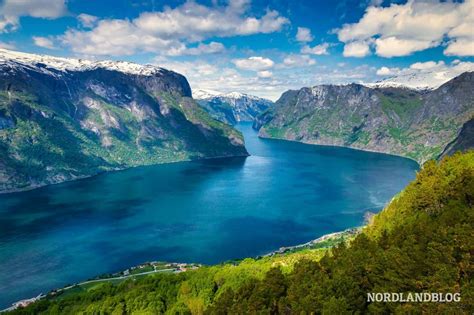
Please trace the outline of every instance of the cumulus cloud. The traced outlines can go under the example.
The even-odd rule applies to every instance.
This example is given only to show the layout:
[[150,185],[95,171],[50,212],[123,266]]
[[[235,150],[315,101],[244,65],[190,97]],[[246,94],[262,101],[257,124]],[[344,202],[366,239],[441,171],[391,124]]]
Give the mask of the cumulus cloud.
[[384,66],[380,68],[376,71],[376,73],[377,75],[382,76],[387,76],[394,75],[399,72],[399,68],[389,68],[385,66]]
[[54,49],[56,48],[52,39],[46,37],[34,36],[32,38],[35,45],[41,47],[49,49]]
[[286,67],[299,67],[310,66],[316,64],[315,60],[313,59],[308,55],[301,55],[291,54],[284,58],[283,62],[283,66]]
[[91,15],[82,13],[77,16],[77,18],[81,25],[86,28],[91,28],[95,26],[97,21],[98,21],[98,17],[96,16]]
[[450,41],[447,47],[444,51],[444,54],[448,56],[474,56],[474,39],[464,39],[460,38],[455,40]]
[[261,71],[257,72],[258,77],[263,78],[268,78],[272,77],[273,73],[271,71],[265,70],[263,71]]
[[365,41],[354,41],[344,45],[343,56],[348,57],[356,57],[361,58],[359,57],[364,57],[370,54],[370,50],[369,43]]
[[322,43],[324,44],[317,45],[313,47],[308,46],[304,46],[301,50],[302,53],[305,54],[321,55],[325,55],[329,54],[328,51],[329,45],[330,47],[329,43]]
[[4,0],[0,7],[0,32],[6,32],[15,31],[19,26],[19,18],[23,16],[29,16],[39,18],[54,19],[63,16],[67,11],[65,0],[32,0],[28,1],[22,0]]
[[170,49],[166,54],[170,56],[193,55],[212,54],[220,53],[225,51],[225,46],[221,43],[215,42],[211,42],[208,44],[200,43],[195,47],[186,47],[184,44],[178,47]]
[[[216,5],[210,6],[201,5],[193,1],[188,1],[175,8],[166,7],[162,12],[145,12],[135,19],[131,20],[125,19],[108,19],[102,20],[92,29],[87,31],[74,29],[68,30],[61,38],[63,44],[70,46],[73,51],[77,53],[93,55],[129,55],[139,51],[143,51],[160,53],[169,50],[180,51],[190,51],[183,47],[183,43],[193,43],[200,42],[213,37],[227,37],[241,35],[247,35],[263,33],[271,33],[279,31],[290,21],[286,18],[281,16],[277,11],[269,10],[260,18],[246,15],[249,8],[249,1],[231,1],[225,6]],[[194,53],[198,50],[190,50]],[[112,39],[110,34],[114,35]]]
[[189,61],[179,61],[171,60],[166,57],[159,56],[155,58],[154,62],[156,65],[176,71],[185,75],[189,82],[193,90],[197,89],[214,90],[218,89],[221,92],[227,93],[236,91],[273,99],[277,98],[285,87],[278,87],[282,82],[273,79],[271,71],[263,70],[255,73],[257,75],[245,75],[236,69],[228,67],[228,63],[224,60],[220,60],[212,64],[201,60]]
[[298,27],[297,29],[296,40],[299,42],[311,42],[313,39],[313,37],[310,29],[302,27]]
[[369,46],[375,46],[376,54],[383,57],[391,57],[404,56],[433,47],[439,46],[448,38],[447,47],[444,51],[446,55],[474,56],[474,51],[470,45],[474,39],[474,0],[467,0],[462,3],[446,1],[441,2],[409,0],[406,4],[392,4],[388,7],[381,7],[371,6],[367,8],[363,17],[356,23],[346,24],[337,32],[339,40],[349,47],[344,49],[348,56],[354,56],[351,52],[356,51],[356,55],[360,57],[365,55],[361,52],[366,51],[366,56],[371,51]]
[[445,62],[443,61],[437,61],[439,62],[432,61],[429,61],[425,62],[417,62],[410,65],[410,69],[421,70],[426,70],[438,68],[441,68],[445,66]]
[[243,70],[258,71],[267,70],[273,67],[275,63],[271,59],[258,56],[254,56],[244,59],[236,59],[232,60],[236,67]]

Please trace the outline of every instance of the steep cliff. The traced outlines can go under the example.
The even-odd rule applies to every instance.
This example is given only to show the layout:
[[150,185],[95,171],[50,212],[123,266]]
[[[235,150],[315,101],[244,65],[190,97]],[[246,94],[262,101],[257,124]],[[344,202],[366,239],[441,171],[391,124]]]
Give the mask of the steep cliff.
[[269,100],[246,94],[234,92],[225,94],[211,93],[203,90],[193,91],[193,96],[197,101],[211,116],[220,121],[233,125],[241,121],[247,121],[252,122],[259,115],[271,107],[273,103]]
[[462,127],[474,114],[474,72],[467,72],[433,90],[417,90],[399,87],[373,88],[357,84],[343,85],[324,85],[285,92],[273,107],[255,119],[254,127],[260,130],[260,136],[293,140],[315,144],[343,146],[404,156],[414,159],[421,163],[431,158],[435,158],[441,154],[446,146],[457,137]]
[[9,191],[30,188],[96,174],[103,171],[121,169],[134,166],[214,157],[247,155],[241,134],[230,127],[213,119],[195,103],[191,96],[191,90],[186,79],[177,73],[150,65],[145,66],[124,62],[103,61],[99,62],[36,55],[0,50],[0,191]]

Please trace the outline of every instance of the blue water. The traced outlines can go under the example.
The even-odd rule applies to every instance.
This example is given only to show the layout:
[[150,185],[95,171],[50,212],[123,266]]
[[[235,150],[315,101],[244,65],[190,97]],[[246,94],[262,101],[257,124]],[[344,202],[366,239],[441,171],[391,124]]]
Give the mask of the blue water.
[[415,162],[403,158],[342,148],[315,146],[283,141],[259,139],[249,124],[242,124],[237,127],[243,132],[248,150],[252,156],[245,158],[221,159],[144,167],[104,174],[92,178],[50,186],[23,193],[0,195],[0,309],[19,299],[32,297],[40,293],[104,273],[118,271],[149,260],[193,262],[212,264],[235,258],[260,255],[283,246],[302,243],[328,233],[362,225],[365,211],[378,211],[413,178],[418,167]]

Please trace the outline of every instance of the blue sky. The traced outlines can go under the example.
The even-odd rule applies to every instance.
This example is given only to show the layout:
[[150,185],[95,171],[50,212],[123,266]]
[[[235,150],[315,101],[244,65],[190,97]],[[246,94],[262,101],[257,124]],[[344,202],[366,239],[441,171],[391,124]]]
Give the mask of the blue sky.
[[185,74],[193,87],[227,92],[238,91],[275,99],[285,90],[325,83],[371,82],[395,75],[404,75],[429,71],[445,77],[453,76],[467,70],[474,70],[474,1],[386,1],[378,0],[356,1],[278,0],[182,1],[140,0],[127,1],[61,0],[3,0],[0,7],[0,46],[9,49],[68,57],[126,60],[141,63],[152,63]]

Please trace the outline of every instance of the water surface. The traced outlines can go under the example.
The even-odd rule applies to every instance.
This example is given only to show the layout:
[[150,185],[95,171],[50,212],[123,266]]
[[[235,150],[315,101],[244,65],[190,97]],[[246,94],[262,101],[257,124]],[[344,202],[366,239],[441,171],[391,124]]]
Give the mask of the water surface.
[[146,261],[155,260],[187,262],[216,263],[235,258],[260,255],[283,246],[299,244],[329,233],[360,225],[366,211],[378,211],[413,178],[418,167],[414,161],[398,157],[334,147],[313,146],[284,141],[259,139],[249,124],[238,125],[244,134],[247,148],[252,156],[245,158],[221,159],[144,167],[104,174],[92,178],[50,186],[27,192],[0,196],[0,309],[17,300],[29,297],[104,273],[119,271]]

